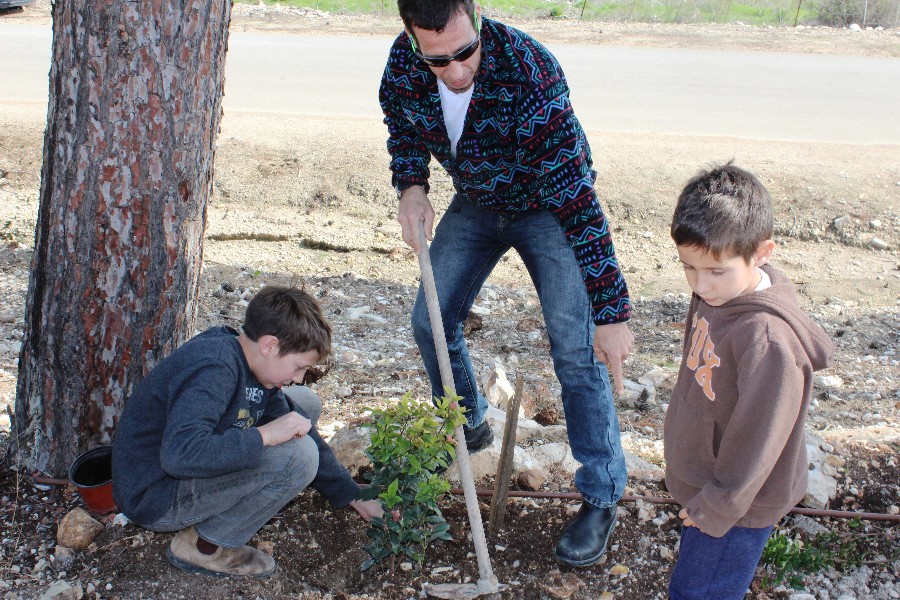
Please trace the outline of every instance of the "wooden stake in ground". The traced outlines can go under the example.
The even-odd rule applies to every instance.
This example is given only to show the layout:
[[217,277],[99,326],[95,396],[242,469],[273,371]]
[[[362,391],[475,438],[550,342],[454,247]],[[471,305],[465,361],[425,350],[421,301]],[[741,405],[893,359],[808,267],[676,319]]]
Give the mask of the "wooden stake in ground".
[[508,401],[506,409],[506,420],[499,464],[495,480],[494,493],[491,503],[489,517],[489,532],[491,536],[495,535],[503,525],[505,517],[508,497],[510,479],[513,468],[518,416],[524,382],[521,373],[517,377],[514,396]]
[[[491,565],[466,444],[463,427],[459,425],[455,430],[457,462],[465,499],[479,570],[479,579],[474,590],[465,590],[462,595],[470,598],[480,595],[493,594],[499,592],[499,585],[493,573]],[[418,232],[420,248],[419,261],[423,287],[436,350],[443,387],[455,393],[455,389],[444,330],[424,227],[424,223],[420,223]]]

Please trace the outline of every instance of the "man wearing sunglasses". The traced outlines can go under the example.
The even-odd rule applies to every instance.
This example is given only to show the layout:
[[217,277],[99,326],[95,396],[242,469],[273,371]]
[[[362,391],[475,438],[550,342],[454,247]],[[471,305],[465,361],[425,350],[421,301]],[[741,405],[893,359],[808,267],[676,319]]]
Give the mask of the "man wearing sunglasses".
[[[392,45],[379,94],[389,135],[387,145],[404,241],[417,252],[419,226],[431,240],[431,255],[456,388],[467,411],[466,444],[471,453],[492,444],[493,434],[484,416],[488,404],[476,386],[476,376],[463,339],[463,323],[483,283],[506,251],[513,247],[520,255],[539,294],[565,411],[572,456],[582,464],[574,479],[584,501],[575,519],[566,526],[554,553],[560,562],[574,567],[596,564],[604,553],[616,520],[616,504],[624,490],[627,476],[608,372],[612,370],[618,390],[623,390],[622,363],[632,349],[633,337],[626,323],[630,316],[630,297],[617,261],[608,226],[593,187],[595,178],[588,141],[571,108],[567,83],[558,62],[548,50],[526,34],[483,16],[472,0],[398,0],[398,7],[406,29]],[[444,395],[423,293],[421,288],[412,315],[413,329],[435,396]],[[429,163],[432,155],[452,177],[456,194],[432,236],[435,213],[428,199]]]

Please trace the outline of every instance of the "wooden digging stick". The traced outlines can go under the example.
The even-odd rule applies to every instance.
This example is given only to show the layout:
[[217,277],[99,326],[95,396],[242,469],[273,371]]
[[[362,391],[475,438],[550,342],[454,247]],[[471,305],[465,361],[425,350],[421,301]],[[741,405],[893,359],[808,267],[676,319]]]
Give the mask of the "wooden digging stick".
[[524,382],[523,378],[520,373],[517,378],[514,396],[508,401],[506,409],[506,420],[500,457],[489,514],[489,534],[493,537],[503,525],[505,518],[510,480],[513,468],[518,416]]
[[[493,573],[477,498],[463,427],[459,425],[455,429],[457,463],[468,513],[480,576],[476,589],[480,595],[493,594],[499,592],[499,584]],[[418,256],[422,280],[443,387],[455,393],[455,388],[444,329],[424,227],[424,223],[420,222],[418,234],[420,249]]]

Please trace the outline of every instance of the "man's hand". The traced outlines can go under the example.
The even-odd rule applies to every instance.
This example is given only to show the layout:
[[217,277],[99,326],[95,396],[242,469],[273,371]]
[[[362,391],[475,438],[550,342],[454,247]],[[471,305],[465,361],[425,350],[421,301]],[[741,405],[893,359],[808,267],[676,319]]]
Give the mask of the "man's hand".
[[272,446],[279,445],[296,437],[301,437],[307,434],[312,427],[310,420],[297,413],[292,411],[257,428],[260,434],[261,434],[264,446]]
[[372,518],[379,517],[383,517],[384,513],[381,503],[377,500],[355,500],[350,502],[350,506],[353,507],[365,522],[370,522]]
[[696,527],[695,523],[691,520],[685,508],[682,508],[679,514],[679,518],[683,519],[683,525],[686,527]]
[[596,326],[594,336],[593,347],[597,360],[606,364],[614,379],[616,394],[624,393],[624,382],[622,366],[623,361],[629,356],[634,342],[634,337],[627,324],[623,322]]
[[416,185],[404,190],[399,201],[397,219],[401,226],[403,239],[418,255],[420,251],[419,244],[419,224],[423,222],[427,240],[432,240],[432,231],[435,215],[433,208],[428,199],[424,187]]

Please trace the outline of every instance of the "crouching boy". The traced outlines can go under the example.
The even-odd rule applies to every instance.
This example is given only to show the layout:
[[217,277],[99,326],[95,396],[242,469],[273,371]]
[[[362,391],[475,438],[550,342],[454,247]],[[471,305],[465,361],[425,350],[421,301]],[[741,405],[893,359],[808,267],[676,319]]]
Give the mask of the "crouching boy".
[[767,265],[774,249],[772,201],[763,185],[751,174],[730,164],[694,176],[681,193],[670,227],[692,296],[687,316],[682,360],[664,427],[667,489],[682,506],[683,525],[678,556],[670,584],[671,599],[743,599],[773,526],[806,494],[808,465],[804,436],[804,424],[813,388],[813,372],[829,365],[834,347],[824,331],[800,310],[792,283],[781,272]]
[[296,288],[265,286],[248,304],[242,333],[226,327],[214,327],[191,339],[154,367],[133,391],[122,412],[114,442],[112,462],[114,497],[120,510],[134,522],[156,532],[178,531],[166,552],[170,561],[182,570],[218,575],[266,577],[275,570],[274,558],[246,544],[263,525],[309,484],[324,495],[336,509],[351,504],[366,521],[383,513],[377,501],[358,501],[359,488],[316,431],[309,417],[321,407],[316,394],[304,388],[290,394],[306,409],[288,400],[281,387],[302,383],[307,370],[330,357],[332,332],[315,298]]

